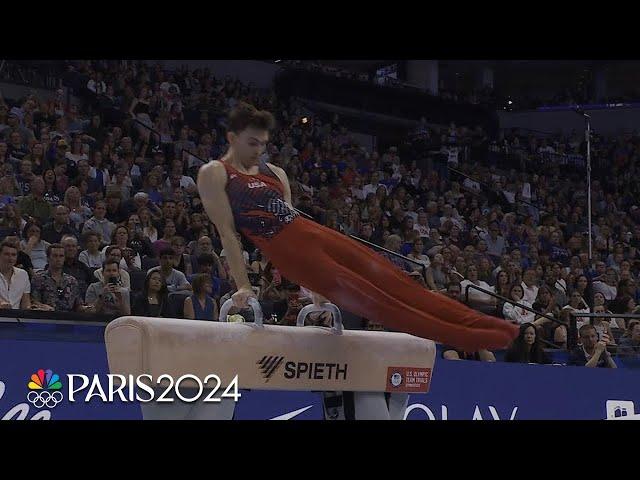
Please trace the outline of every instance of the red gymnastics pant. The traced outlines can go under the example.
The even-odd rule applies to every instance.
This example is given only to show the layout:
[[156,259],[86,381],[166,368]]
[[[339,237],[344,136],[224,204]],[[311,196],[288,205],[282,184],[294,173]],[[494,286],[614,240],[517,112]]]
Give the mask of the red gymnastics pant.
[[428,291],[387,259],[365,246],[340,233],[301,217],[297,218],[270,240],[252,237],[254,242],[285,278],[325,297],[342,309],[394,330],[437,341],[471,352],[481,349],[498,349],[507,347],[518,334],[518,328],[506,321],[483,314],[439,293]]

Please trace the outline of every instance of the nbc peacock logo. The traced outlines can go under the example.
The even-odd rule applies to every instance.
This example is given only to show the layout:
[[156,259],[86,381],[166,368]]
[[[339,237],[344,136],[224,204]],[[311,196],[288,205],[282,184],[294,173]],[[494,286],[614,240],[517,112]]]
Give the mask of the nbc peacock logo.
[[53,408],[64,399],[61,391],[62,387],[59,375],[54,373],[49,369],[45,370],[41,369],[36,373],[32,374],[28,383],[29,392],[26,399],[37,408],[42,408],[45,406],[49,408]]

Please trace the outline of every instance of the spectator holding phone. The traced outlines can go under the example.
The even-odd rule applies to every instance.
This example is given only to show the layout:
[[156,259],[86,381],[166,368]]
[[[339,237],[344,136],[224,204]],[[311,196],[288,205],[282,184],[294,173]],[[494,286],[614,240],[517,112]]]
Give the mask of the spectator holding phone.
[[119,285],[120,268],[118,262],[112,259],[107,259],[103,265],[103,280],[98,282],[92,283],[89,287],[86,294],[86,304],[90,306],[90,311],[100,314],[117,315],[128,315],[131,313],[130,304],[130,294],[129,289]]
[[568,365],[579,366],[584,366],[590,368],[618,368],[606,348],[606,342],[598,338],[597,330],[591,325],[583,325],[579,330],[579,335],[582,345],[577,346],[574,350],[571,351],[569,356]]

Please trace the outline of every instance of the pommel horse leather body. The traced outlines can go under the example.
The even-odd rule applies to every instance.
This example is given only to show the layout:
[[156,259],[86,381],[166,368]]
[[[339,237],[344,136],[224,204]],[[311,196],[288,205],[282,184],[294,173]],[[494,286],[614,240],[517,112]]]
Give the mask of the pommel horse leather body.
[[408,379],[395,377],[394,383],[402,382],[397,387],[392,385],[390,375],[411,370],[430,373],[434,363],[436,348],[432,341],[402,333],[395,333],[346,330],[337,335],[333,329],[324,327],[295,327],[173,319],[127,316],[113,321],[106,327],[105,336],[110,371],[115,374],[132,375],[150,374],[154,379],[163,374],[171,375],[175,379],[185,374],[195,375],[203,381],[207,375],[217,374],[225,386],[237,373],[239,388],[271,390],[358,391],[374,392],[397,391],[411,392],[412,387],[425,392],[429,383],[407,388]]

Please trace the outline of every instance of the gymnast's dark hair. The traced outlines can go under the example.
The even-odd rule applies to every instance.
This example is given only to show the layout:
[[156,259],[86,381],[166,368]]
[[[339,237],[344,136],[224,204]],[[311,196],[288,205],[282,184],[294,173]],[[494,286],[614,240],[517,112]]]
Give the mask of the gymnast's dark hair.
[[275,120],[272,114],[265,110],[257,110],[254,106],[244,102],[241,102],[230,111],[228,118],[228,130],[235,133],[239,133],[250,127],[260,130],[265,130],[269,131],[275,129]]

